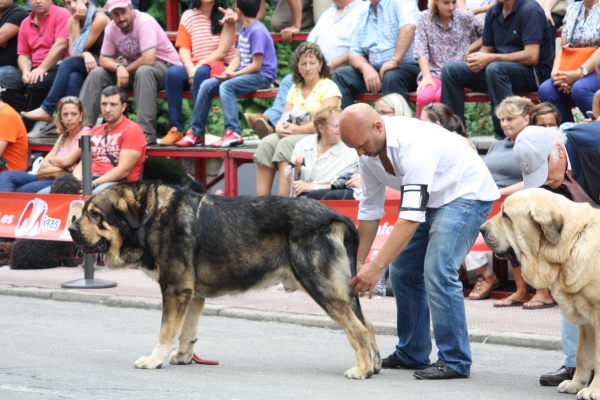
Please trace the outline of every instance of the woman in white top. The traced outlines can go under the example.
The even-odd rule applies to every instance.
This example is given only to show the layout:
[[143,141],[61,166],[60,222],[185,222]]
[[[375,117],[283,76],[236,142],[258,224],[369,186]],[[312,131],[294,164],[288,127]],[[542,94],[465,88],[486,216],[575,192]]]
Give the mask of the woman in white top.
[[[360,189],[360,180],[359,175],[354,173],[358,170],[358,159],[356,151],[348,147],[341,141],[339,131],[339,120],[342,109],[337,106],[330,105],[319,109],[315,114],[313,120],[314,128],[317,134],[306,137],[297,143],[292,154],[291,162],[295,168],[295,180],[293,184],[293,191],[296,196],[303,196],[319,200],[328,197],[324,199],[354,199],[356,190]],[[345,174],[348,179],[338,181]]]

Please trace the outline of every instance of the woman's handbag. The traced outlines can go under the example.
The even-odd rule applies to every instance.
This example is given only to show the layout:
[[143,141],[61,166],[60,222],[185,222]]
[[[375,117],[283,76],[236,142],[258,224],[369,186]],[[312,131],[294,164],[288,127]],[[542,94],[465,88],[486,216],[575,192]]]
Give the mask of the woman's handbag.
[[311,121],[311,115],[309,112],[301,110],[293,110],[283,114],[281,118],[282,121],[300,126],[305,124]]
[[66,173],[70,173],[62,168],[54,166],[53,166],[41,168],[37,171],[36,175],[38,180],[51,180],[59,177]]
[[564,71],[569,71],[576,70],[584,64],[589,58],[598,48],[595,47],[574,48],[566,47],[562,49],[561,60],[559,70]]
[[[561,61],[559,66],[559,70],[564,71],[571,71],[576,70],[582,66],[597,49],[596,47],[592,47],[574,48],[570,47],[570,42],[562,49]],[[575,19],[570,37],[569,35],[568,37],[570,41],[572,39],[579,17]],[[581,2],[581,7],[578,16],[581,12],[583,7],[583,2]]]

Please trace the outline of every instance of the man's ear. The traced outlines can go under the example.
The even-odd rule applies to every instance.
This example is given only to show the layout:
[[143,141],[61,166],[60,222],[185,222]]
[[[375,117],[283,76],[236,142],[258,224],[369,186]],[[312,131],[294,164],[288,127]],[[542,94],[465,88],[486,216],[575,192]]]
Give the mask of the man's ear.
[[564,222],[564,215],[560,209],[554,208],[538,208],[529,212],[530,216],[535,223],[539,225],[546,239],[551,243],[555,245],[559,243]]

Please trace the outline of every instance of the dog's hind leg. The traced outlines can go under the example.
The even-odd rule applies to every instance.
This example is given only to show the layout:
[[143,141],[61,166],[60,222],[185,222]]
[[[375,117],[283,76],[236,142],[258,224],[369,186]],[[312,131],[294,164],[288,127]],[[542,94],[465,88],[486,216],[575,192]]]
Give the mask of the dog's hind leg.
[[377,362],[379,356],[372,326],[363,316],[358,299],[348,285],[352,276],[349,259],[343,244],[334,230],[325,241],[322,236],[317,235],[310,241],[308,237],[296,244],[291,245],[291,263],[296,277],[304,289],[346,333],[352,346],[356,353],[357,365],[345,372],[345,377],[355,379],[367,379],[380,367]]
[[178,338],[180,334],[189,304],[194,294],[193,285],[193,279],[188,279],[182,278],[176,287],[172,285],[161,285],[163,296],[163,312],[158,344],[150,356],[145,356],[138,359],[134,364],[135,368],[151,369],[160,368],[174,349]]
[[205,303],[205,299],[200,297],[194,296],[190,302],[188,309],[179,338],[178,348],[171,354],[170,360],[170,364],[189,364],[192,362],[192,358],[194,351],[194,346],[197,339],[197,329],[199,320]]

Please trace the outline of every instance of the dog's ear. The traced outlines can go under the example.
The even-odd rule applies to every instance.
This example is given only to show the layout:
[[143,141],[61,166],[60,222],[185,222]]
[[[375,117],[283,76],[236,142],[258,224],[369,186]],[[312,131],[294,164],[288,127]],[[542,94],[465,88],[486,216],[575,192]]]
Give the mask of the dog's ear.
[[555,245],[559,243],[564,223],[564,215],[558,208],[537,208],[539,209],[530,210],[529,214],[533,221],[539,225],[544,235],[549,242]]
[[118,200],[116,209],[125,215],[128,224],[132,229],[136,229],[140,227],[141,219],[140,204],[136,200],[132,198],[127,199],[123,197]]

